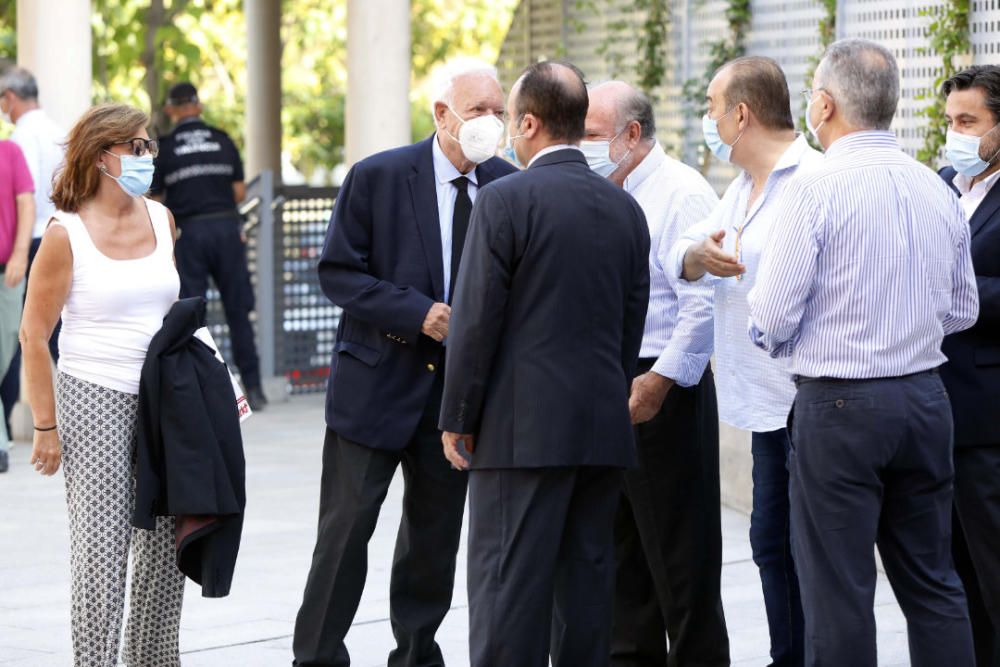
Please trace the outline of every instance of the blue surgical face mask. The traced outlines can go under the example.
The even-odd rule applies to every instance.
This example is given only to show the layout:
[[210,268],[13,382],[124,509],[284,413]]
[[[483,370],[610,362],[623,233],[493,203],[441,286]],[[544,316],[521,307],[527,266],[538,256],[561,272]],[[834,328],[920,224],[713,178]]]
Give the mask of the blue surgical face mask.
[[116,181],[123,191],[133,197],[140,197],[148,191],[152,183],[154,168],[154,161],[151,155],[140,156],[117,154],[110,151],[104,151],[120,159],[121,165],[121,174],[117,177],[111,175],[105,170],[101,170],[104,174]]
[[960,173],[971,178],[979,175],[987,169],[1000,152],[994,154],[989,161],[983,160],[980,156],[981,139],[998,127],[996,125],[980,137],[962,134],[949,130],[946,136],[945,155],[953,167]]
[[704,140],[707,146],[716,157],[726,162],[730,162],[731,158],[732,148],[736,145],[743,135],[742,131],[732,144],[727,144],[722,140],[718,130],[718,121],[732,113],[736,109],[735,108],[718,119],[712,119],[706,114],[703,116],[702,125]]
[[522,164],[515,151],[513,141],[524,136],[523,134],[519,134],[515,135],[509,134],[507,142],[503,151],[503,157],[520,169],[524,169],[524,165]]
[[808,131],[811,133],[817,144],[823,145],[818,135],[818,132],[825,123],[825,120],[821,121],[819,125],[813,128],[810,118],[811,107],[816,98],[812,98],[808,103],[805,112],[805,120]]
[[610,140],[590,141],[581,141],[580,147],[592,171],[603,177],[607,178],[617,170],[631,152],[631,148],[617,162],[610,159],[610,145],[624,132],[624,128]]

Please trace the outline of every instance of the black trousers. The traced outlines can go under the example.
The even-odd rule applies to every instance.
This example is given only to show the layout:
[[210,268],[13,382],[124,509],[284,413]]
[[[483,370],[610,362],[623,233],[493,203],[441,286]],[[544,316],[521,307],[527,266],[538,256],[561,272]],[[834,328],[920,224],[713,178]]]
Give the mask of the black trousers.
[[175,256],[181,283],[180,297],[185,298],[206,295],[209,275],[219,290],[230,334],[234,359],[244,385],[248,390],[261,387],[259,361],[249,316],[254,307],[254,296],[247,265],[245,246],[240,236],[240,218],[235,214],[178,221],[180,235],[175,246]]
[[874,549],[876,543],[887,575],[907,621],[911,666],[916,667],[972,667],[974,659],[966,598],[951,558],[951,524],[953,495],[952,420],[948,396],[936,371],[899,378],[855,381],[800,380],[793,410],[790,464],[790,492],[793,550],[799,578],[805,621],[805,662],[812,667],[876,667],[876,629],[873,609],[876,581]]
[[[451,604],[468,475],[452,469],[444,456],[437,421],[440,409],[441,383],[437,382],[413,441],[402,451],[375,450],[343,439],[328,428],[324,445],[318,535],[302,604],[297,616],[293,640],[294,664],[306,667],[347,667],[351,661],[344,643],[362,595],[368,568],[368,543],[397,466],[402,465],[405,486],[402,517],[396,541],[390,580],[391,623],[397,646],[388,657],[388,667],[428,667],[445,665],[434,636]],[[365,664],[373,664],[375,656],[364,656]]]
[[1000,667],[1000,445],[958,447],[955,450],[955,524],[953,530],[953,553],[956,569],[962,580],[966,591],[975,646],[977,667]]
[[[611,665],[618,667],[722,667],[730,665],[728,634],[721,599],[722,554],[718,416],[713,374],[709,368],[698,385],[688,388],[673,386],[660,412],[650,421],[635,427],[640,464],[638,469],[626,471],[624,488],[615,523],[615,535],[617,568]],[[648,369],[652,362],[640,362],[640,373]]]
[[596,466],[557,468],[474,470],[469,473],[469,498],[468,587],[470,610],[470,664],[474,667],[547,667],[550,654],[552,667],[607,667],[614,580],[613,521],[621,485],[620,470]]

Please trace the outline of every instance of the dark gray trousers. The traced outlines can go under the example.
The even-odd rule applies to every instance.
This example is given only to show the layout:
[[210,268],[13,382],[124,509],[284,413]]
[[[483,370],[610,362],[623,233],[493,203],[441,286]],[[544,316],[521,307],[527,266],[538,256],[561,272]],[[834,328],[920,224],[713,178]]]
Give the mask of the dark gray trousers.
[[876,543],[890,582],[907,620],[911,666],[916,667],[972,667],[973,647],[965,595],[951,559],[951,526],[953,491],[952,420],[948,396],[936,370],[899,378],[859,381],[800,379],[793,410],[790,464],[790,492],[793,550],[798,570],[805,621],[806,664],[811,666],[876,667],[876,628],[873,608],[876,580],[874,549]]
[[469,533],[468,584],[470,611],[470,660],[472,667],[547,667],[550,654],[553,667],[608,667],[614,576],[613,522],[622,482],[620,470],[600,466],[532,469],[472,470],[469,479]]

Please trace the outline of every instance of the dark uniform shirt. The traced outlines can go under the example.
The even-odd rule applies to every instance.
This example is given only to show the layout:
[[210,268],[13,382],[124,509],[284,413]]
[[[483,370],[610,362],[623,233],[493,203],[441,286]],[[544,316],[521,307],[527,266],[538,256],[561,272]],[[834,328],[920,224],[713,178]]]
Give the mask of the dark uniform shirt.
[[165,193],[165,204],[177,219],[216,213],[234,211],[236,206],[232,184],[244,180],[243,166],[238,150],[226,133],[195,118],[182,121],[171,133],[161,139],[151,190],[153,194]]

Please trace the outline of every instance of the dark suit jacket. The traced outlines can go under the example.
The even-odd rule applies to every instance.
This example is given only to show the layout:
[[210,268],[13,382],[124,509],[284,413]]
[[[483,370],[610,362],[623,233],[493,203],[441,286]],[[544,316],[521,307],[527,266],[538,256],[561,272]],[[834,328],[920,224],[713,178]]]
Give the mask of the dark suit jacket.
[[[980,304],[979,320],[972,328],[945,337],[942,348],[949,361],[941,368],[941,376],[950,395],[954,419],[956,446],[1000,444],[1000,417],[997,413],[997,398],[1000,394],[1000,186],[994,185],[976,210],[970,221],[972,259],[977,281]],[[952,180],[957,172],[949,166],[939,172],[948,185],[954,188]]]
[[440,428],[447,431],[476,434],[477,444],[470,465],[478,469],[594,465],[628,467],[637,462],[627,402],[641,341],[649,293],[648,261],[650,240],[644,215],[632,196],[590,171],[580,151],[565,149],[543,156],[525,171],[492,184],[478,193],[453,304]]
[[[326,405],[327,426],[346,439],[378,449],[401,450],[411,441],[443,358],[441,345],[420,332],[432,303],[444,301],[442,247],[432,152],[433,137],[416,144],[379,153],[356,164],[345,178],[334,208],[318,268],[320,284],[326,297],[344,310],[335,340]],[[505,161],[494,158],[476,168],[479,187],[516,170]]]
[[204,325],[206,302],[202,297],[177,300],[165,317],[161,330],[152,338],[141,373],[138,414],[136,494],[133,524],[141,529],[154,529],[156,516],[175,516],[178,567],[184,574],[202,586],[203,597],[223,597],[229,593],[240,543],[245,502],[245,461],[236,401],[227,367],[215,357],[214,351],[192,334]]

